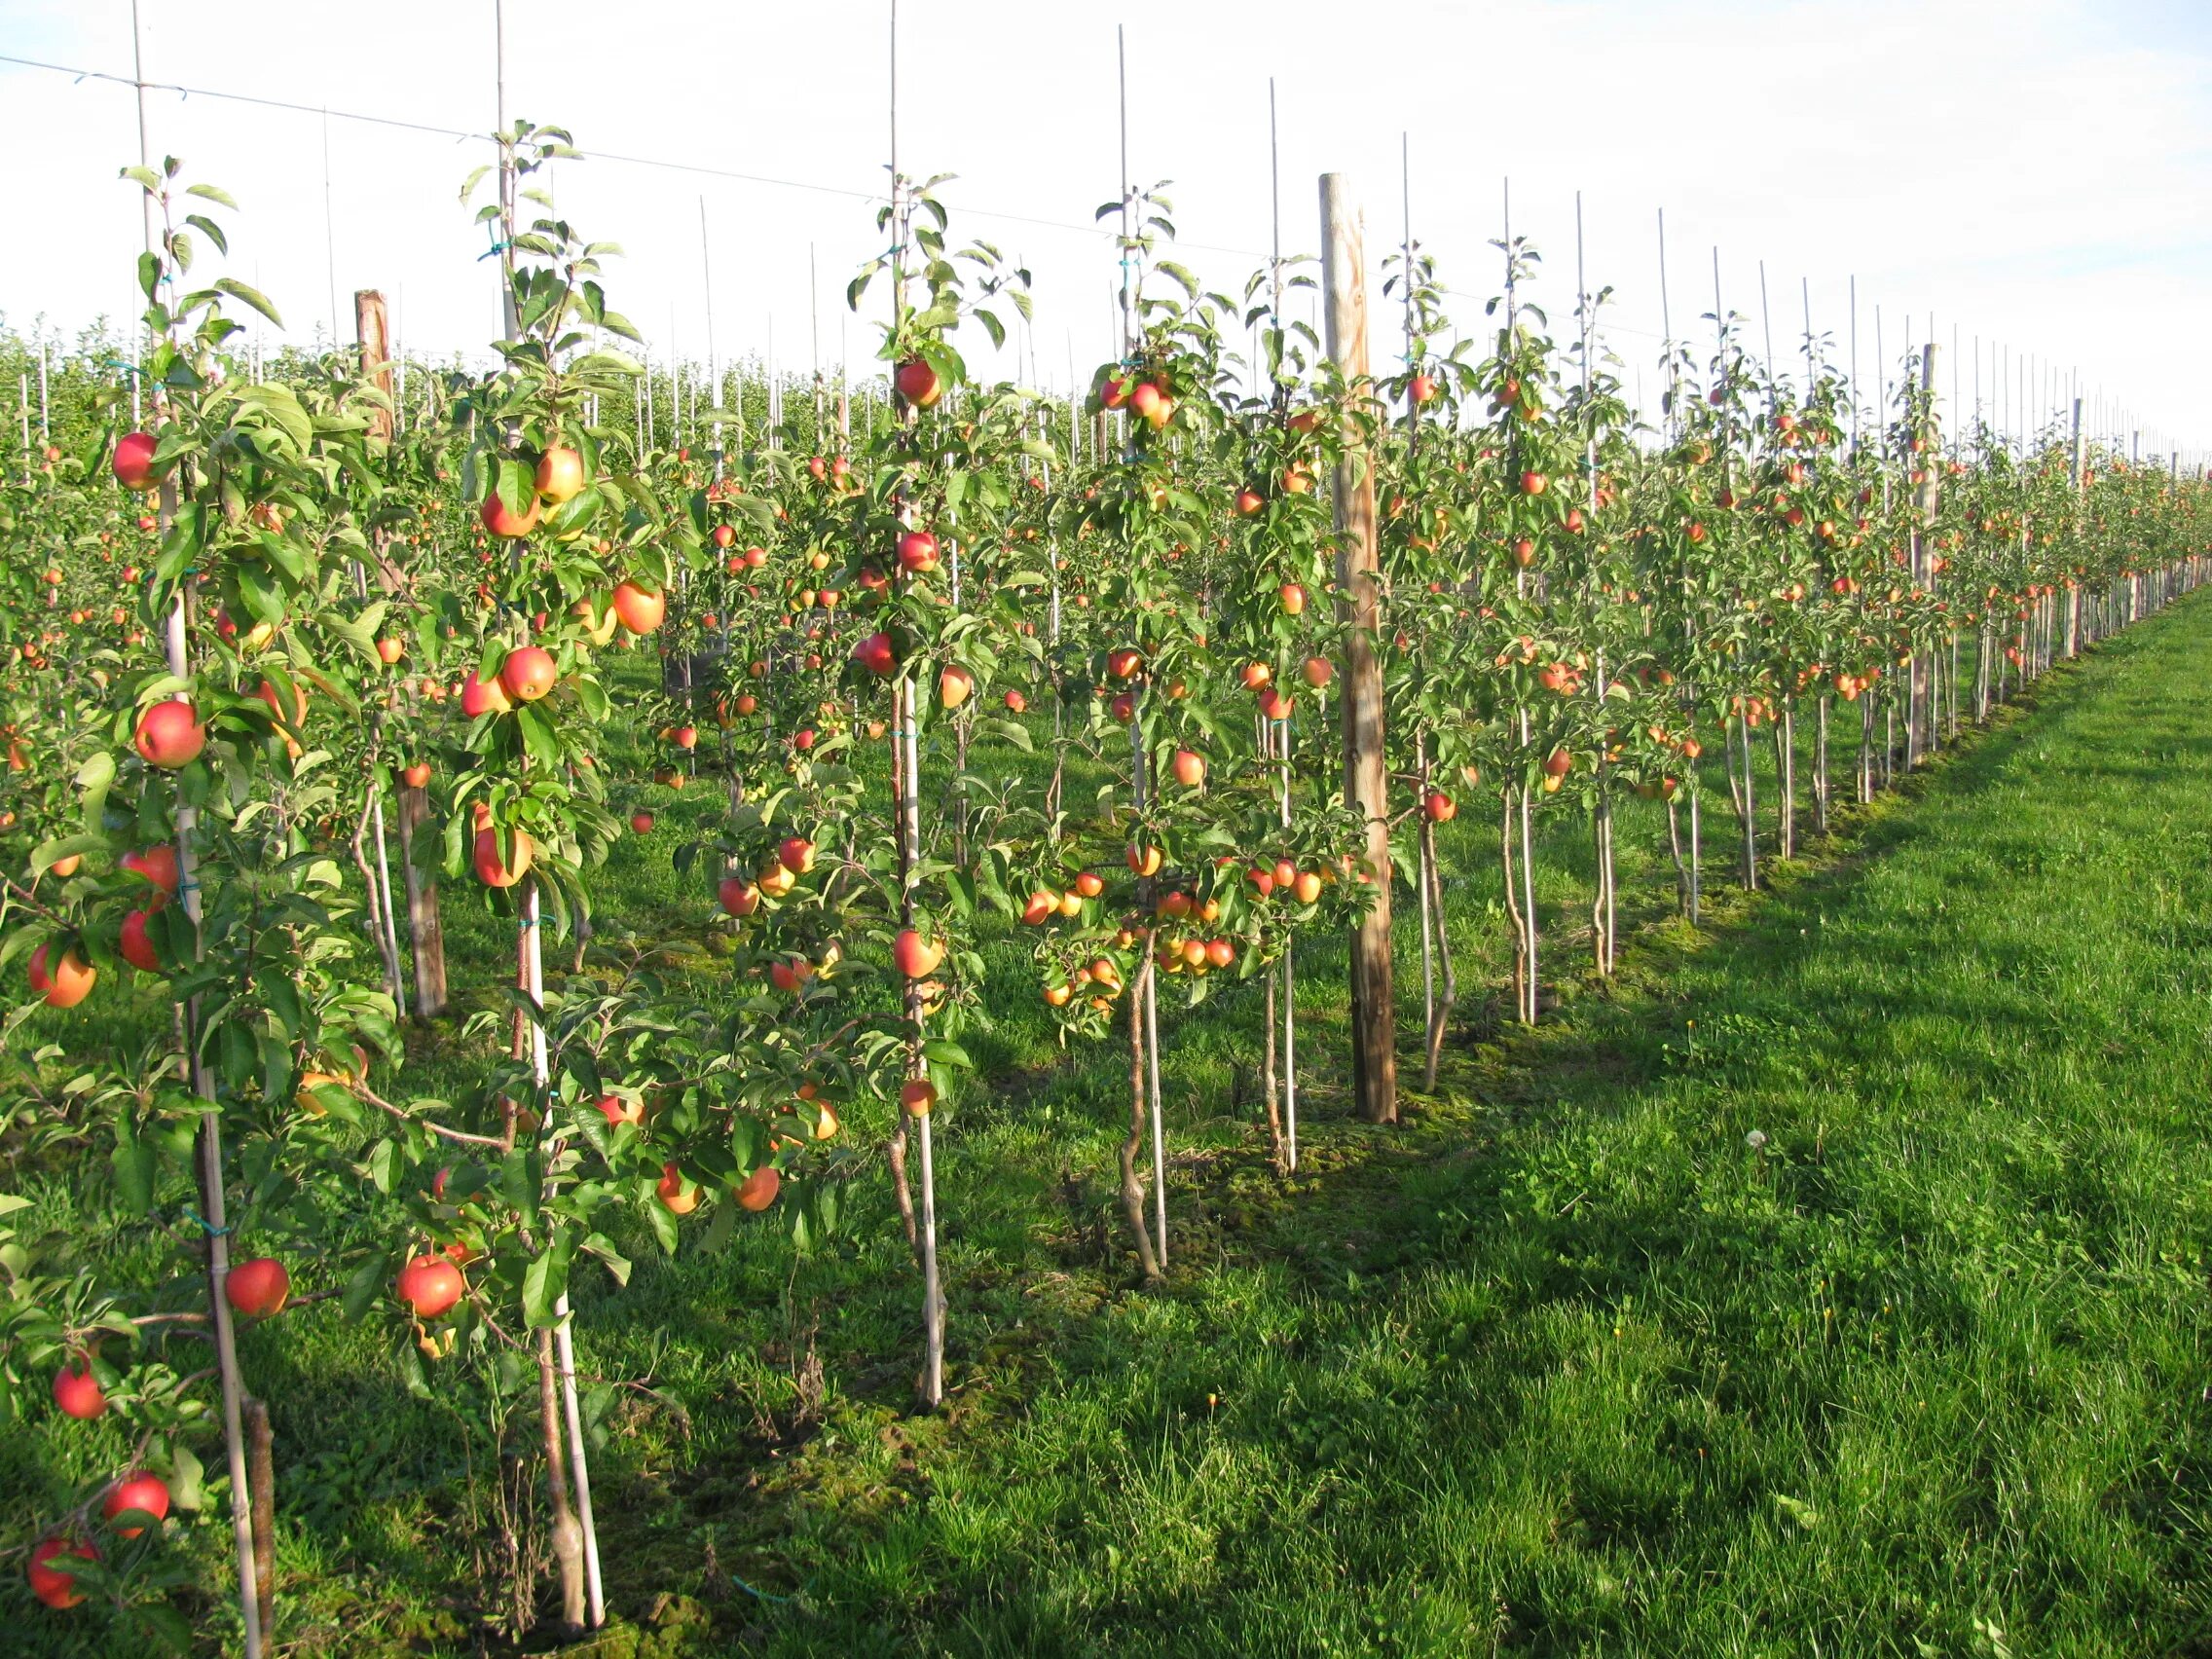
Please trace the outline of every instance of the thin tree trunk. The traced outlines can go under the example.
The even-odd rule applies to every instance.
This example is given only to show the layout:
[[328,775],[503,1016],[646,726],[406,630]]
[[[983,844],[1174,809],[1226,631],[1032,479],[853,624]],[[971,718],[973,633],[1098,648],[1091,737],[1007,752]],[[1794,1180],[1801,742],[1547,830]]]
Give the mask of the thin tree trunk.
[[1739,716],[1743,769],[1743,785],[1744,882],[1747,891],[1755,891],[1757,887],[1757,864],[1754,782],[1752,770],[1753,747],[1748,717]]
[[247,1460],[254,1542],[255,1585],[261,1629],[266,1639],[274,1630],[275,1534],[275,1482],[272,1431],[266,1402],[250,1396],[241,1402],[247,1444]]
[[1266,1031],[1263,1085],[1271,1160],[1278,1177],[1287,1173],[1278,1098],[1279,1082],[1277,1067],[1278,1043],[1276,1025],[1278,966],[1270,965],[1265,985],[1265,1010]]
[[1816,754],[1815,760],[1816,777],[1814,796],[1816,832],[1824,836],[1828,832],[1830,783],[1828,749],[1830,700],[1825,692],[1817,698]]
[[448,1004],[441,919],[435,880],[416,863],[414,837],[428,816],[427,790],[402,787],[397,796],[402,864],[407,896],[415,977],[415,1012],[417,1019],[424,1022],[443,1014]]
[[1731,797],[1731,804],[1740,828],[1747,823],[1747,811],[1741,777],[1738,772],[1738,721],[1734,716],[1723,717],[1724,757]]
[[585,1624],[586,1595],[581,1529],[571,1508],[562,1439],[562,1417],[551,1329],[536,1332],[539,1380],[539,1405],[551,1524],[551,1547],[560,1577],[564,1636],[580,1636]]
[[1506,911],[1512,935],[1512,982],[1517,1019],[1526,1020],[1530,998],[1528,988],[1531,965],[1528,945],[1526,923],[1519,899],[1519,877],[1515,843],[1516,791],[1508,787],[1502,793],[1500,855]]
[[1456,969],[1447,928],[1440,870],[1432,846],[1428,866],[1432,905],[1436,918],[1438,952],[1442,976],[1442,993],[1427,1038],[1424,1091],[1433,1092],[1449,1018],[1457,997]]

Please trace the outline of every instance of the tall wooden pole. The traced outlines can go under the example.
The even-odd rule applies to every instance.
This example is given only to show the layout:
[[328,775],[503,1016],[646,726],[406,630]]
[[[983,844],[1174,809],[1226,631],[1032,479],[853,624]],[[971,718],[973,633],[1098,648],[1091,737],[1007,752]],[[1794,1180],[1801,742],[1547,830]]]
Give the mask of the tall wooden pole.
[[[396,935],[384,799],[386,785],[380,772],[368,778],[376,853],[374,908],[370,919],[395,1009],[405,1003],[405,990]],[[357,343],[362,373],[388,399],[391,393],[388,319],[381,292],[360,289],[354,296]],[[372,408],[365,436],[371,443],[388,448],[394,425],[390,408]],[[354,559],[352,565],[357,597],[366,600],[366,579],[362,561]],[[386,535],[377,533],[376,549],[381,559]],[[384,721],[380,713],[374,725],[380,738]],[[380,567],[380,582],[389,585]]]
[[[1381,627],[1378,537],[1373,475],[1365,456],[1348,451],[1337,466],[1334,483],[1339,616],[1348,624],[1344,719],[1346,797],[1367,822],[1366,860],[1374,903],[1351,942],[1354,1097],[1362,1117],[1374,1124],[1397,1122],[1389,836],[1387,816],[1383,682],[1375,641]],[[1356,395],[1365,395],[1370,376],[1363,218],[1348,176],[1332,172],[1320,178],[1326,350]]]
[[[1919,481],[1914,490],[1915,526],[1911,537],[1911,573],[1914,585],[1924,592],[1933,592],[1935,577],[1931,531],[1937,508],[1942,462],[1941,441],[1927,442],[1932,433],[1937,346],[1932,341],[1923,347],[1920,377],[1921,427],[1913,441],[1923,444],[1916,458]],[[1908,768],[1918,765],[1932,744],[1936,716],[1931,696],[1933,651],[1917,651],[1910,662],[1905,762]]]
[[[411,855],[415,836],[429,816],[427,790],[408,787],[403,782],[396,793],[401,866],[406,895],[414,971],[414,1002],[416,1017],[424,1022],[445,1013],[448,999],[441,914],[435,877],[424,872]],[[372,332],[376,341],[379,363],[387,357],[381,297],[371,294],[356,295],[357,315],[364,300],[375,301],[375,319],[362,318],[360,335],[365,366],[369,366]],[[400,364],[400,400],[404,402],[404,359]],[[389,390],[390,376],[387,368],[381,376],[381,383]],[[381,822],[379,828],[380,860],[383,847]],[[397,430],[396,410],[389,425]],[[387,876],[387,917],[390,912]]]
[[[2080,498],[2083,487],[2084,452],[2082,401],[2077,397],[2073,403],[2070,453],[2070,481],[2077,498],[2075,520],[2078,531],[2081,521]],[[2079,614],[2079,599],[2077,594],[2072,600],[2068,617],[2065,654],[2071,660],[2077,653],[2077,622]]]

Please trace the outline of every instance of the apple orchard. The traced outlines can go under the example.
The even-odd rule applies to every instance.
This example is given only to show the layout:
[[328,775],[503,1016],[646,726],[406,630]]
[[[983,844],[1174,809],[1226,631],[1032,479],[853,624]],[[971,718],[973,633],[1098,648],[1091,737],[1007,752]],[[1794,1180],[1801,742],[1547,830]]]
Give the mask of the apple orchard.
[[[1028,316],[1025,273],[955,233],[930,186],[898,176],[851,306],[880,332],[878,382],[772,424],[714,391],[689,442],[647,441],[612,262],[531,182],[572,152],[565,132],[523,125],[501,135],[496,227],[509,319],[489,371],[421,371],[402,399],[364,295],[362,347],[256,369],[240,318],[276,306],[216,266],[252,223],[177,162],[127,173],[156,223],[131,361],[80,381],[54,436],[0,492],[1,1074],[15,1157],[107,1186],[138,1241],[118,1261],[48,1262],[1,1223],[0,1397],[17,1432],[115,1451],[17,1539],[38,1613],[263,1652],[286,1626],[271,1533],[301,1445],[271,1446],[256,1361],[305,1324],[370,1333],[357,1389],[503,1400],[499,1447],[543,1557],[482,1568],[481,1604],[522,1636],[544,1578],[556,1627],[582,1632],[653,1590],[599,1547],[612,1498],[591,1483],[614,1394],[592,1324],[671,1257],[757,1232],[799,1266],[862,1229],[903,1235],[904,1346],[887,1357],[923,1414],[990,1364],[945,1259],[964,1107],[999,1089],[993,1032],[1031,1019],[1088,1076],[1121,1292],[1143,1297],[1186,1274],[1162,1077],[1184,1037],[1227,1007],[1253,1035],[1235,1158],[1290,1183],[1307,1124],[1416,1110],[1467,1029],[1545,1020],[1552,987],[1614,972],[1624,855],[1659,861],[1685,924],[1710,885],[1746,888],[2033,681],[2198,581],[2210,524],[2201,485],[2046,431],[2021,447],[1939,425],[1921,354],[1861,427],[1862,392],[1827,361],[1762,362],[1724,316],[1698,350],[1671,342],[1664,422],[1639,424],[1592,341],[1597,297],[1579,293],[1564,339],[1525,304],[1530,250],[1508,240],[1500,304],[1463,336],[1418,243],[1382,261],[1407,350],[1384,375],[1282,313],[1298,261],[1221,293],[1173,259],[1158,193],[1124,198],[1126,348],[1073,404],[977,377],[961,350]],[[1571,907],[1538,899],[1538,854],[1567,846],[1588,882]],[[625,912],[609,872],[650,868],[671,897]],[[1334,254],[1319,274],[1332,321],[1365,297]],[[1323,1003],[1351,1014],[1320,1044],[1298,1023]],[[1497,948],[1454,960],[1471,914]]]

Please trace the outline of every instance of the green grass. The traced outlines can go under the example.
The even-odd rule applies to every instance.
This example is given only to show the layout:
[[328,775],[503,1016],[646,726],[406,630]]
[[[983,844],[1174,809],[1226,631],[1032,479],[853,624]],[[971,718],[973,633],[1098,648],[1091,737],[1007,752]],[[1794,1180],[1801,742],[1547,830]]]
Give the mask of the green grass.
[[[1166,1025],[1174,1266],[1166,1291],[1140,1294],[1109,1198],[1125,1082],[1116,1051],[1055,1054],[1015,942],[992,945],[995,1087],[950,1113],[940,1148],[952,1394],[940,1415],[910,1414],[919,1294],[879,1180],[847,1236],[798,1264],[767,1230],[743,1230],[723,1254],[641,1255],[631,1287],[579,1286],[579,1363],[651,1387],[618,1394],[593,1465],[619,1653],[2120,1655],[2212,1652],[2206,1395],[2204,1012],[2212,987],[2212,709],[2187,693],[2212,666],[2201,600],[2112,643],[1899,800],[1883,801],[1750,905],[1724,892],[1733,823],[1708,784],[1708,931],[1666,920],[1656,814],[1623,814],[1623,881],[1641,926],[1610,989],[1583,982],[1569,927],[1585,906],[1583,832],[1564,819],[1547,839],[1543,897],[1565,1016],[1528,1036],[1495,1024],[1493,830],[1471,813],[1454,828],[1454,934],[1472,994],[1439,1091],[1394,1132],[1345,1119],[1341,951],[1302,955],[1307,1165],[1287,1191],[1267,1172],[1255,1118],[1256,995]],[[485,1379],[451,1364],[410,1398],[374,1334],[313,1308],[246,1336],[245,1368],[276,1418],[283,1636],[296,1652],[473,1653],[497,1591],[498,1459],[483,1430]],[[107,1423],[0,1440],[0,1519],[44,1508],[125,1455]],[[26,1232],[80,1235],[112,1272],[151,1255],[144,1233],[51,1178]],[[140,1652],[93,1619],[24,1610],[7,1587],[16,1651]],[[608,878],[617,914],[699,916],[659,860],[625,857]],[[176,1546],[215,1572],[222,1528],[201,1523]],[[1418,1026],[1418,954],[1406,951],[1400,995]],[[457,924],[457,957],[497,949]]]

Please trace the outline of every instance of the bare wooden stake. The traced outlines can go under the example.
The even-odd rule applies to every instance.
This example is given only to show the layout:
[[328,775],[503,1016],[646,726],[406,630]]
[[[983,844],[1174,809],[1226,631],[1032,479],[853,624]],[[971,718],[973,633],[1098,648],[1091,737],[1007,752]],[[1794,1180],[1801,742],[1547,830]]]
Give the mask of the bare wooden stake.
[[[1367,458],[1348,450],[1336,468],[1334,491],[1340,618],[1348,624],[1344,710],[1346,797],[1368,821],[1367,861],[1374,902],[1351,945],[1355,1104],[1370,1123],[1397,1122],[1389,838],[1382,673],[1374,643],[1381,626],[1379,566],[1374,483]],[[1363,392],[1370,379],[1363,219],[1347,175],[1331,172],[1320,177],[1326,349],[1353,388]]]

